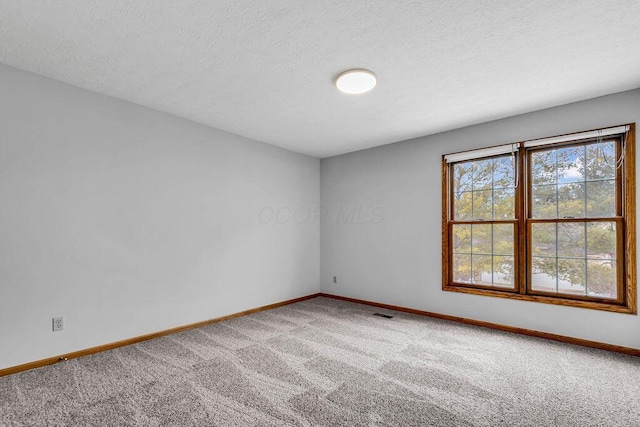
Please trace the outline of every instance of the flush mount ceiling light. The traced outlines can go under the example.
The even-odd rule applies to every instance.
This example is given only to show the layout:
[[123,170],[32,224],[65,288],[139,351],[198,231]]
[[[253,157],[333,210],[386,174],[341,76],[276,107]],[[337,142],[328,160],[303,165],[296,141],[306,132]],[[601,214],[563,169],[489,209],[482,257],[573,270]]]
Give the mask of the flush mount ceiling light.
[[335,82],[336,87],[342,92],[349,94],[361,94],[371,90],[377,85],[377,79],[374,73],[365,69],[350,69],[339,74]]

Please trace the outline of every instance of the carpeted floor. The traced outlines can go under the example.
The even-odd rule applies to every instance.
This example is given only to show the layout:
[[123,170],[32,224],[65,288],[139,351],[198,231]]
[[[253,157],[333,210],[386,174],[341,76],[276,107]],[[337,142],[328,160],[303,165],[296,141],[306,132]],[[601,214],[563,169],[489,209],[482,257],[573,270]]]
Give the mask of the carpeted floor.
[[[129,425],[216,426],[508,426],[640,426],[640,359],[626,356],[433,319],[320,297],[310,300],[146,342],[10,376],[0,378],[0,425],[32,425],[125,426]],[[372,315],[377,311],[394,315],[389,319]]]

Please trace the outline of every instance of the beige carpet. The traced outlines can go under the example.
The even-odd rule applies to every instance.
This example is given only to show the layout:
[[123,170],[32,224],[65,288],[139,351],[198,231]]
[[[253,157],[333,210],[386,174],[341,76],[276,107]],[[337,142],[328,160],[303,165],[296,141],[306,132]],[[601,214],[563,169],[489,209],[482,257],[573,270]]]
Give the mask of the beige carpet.
[[[470,426],[640,426],[640,359],[626,356],[484,329],[319,297],[314,299],[150,341],[6,377],[0,378],[0,425],[154,426],[159,425],[186,426]],[[378,311],[394,315],[389,319],[372,315]]]

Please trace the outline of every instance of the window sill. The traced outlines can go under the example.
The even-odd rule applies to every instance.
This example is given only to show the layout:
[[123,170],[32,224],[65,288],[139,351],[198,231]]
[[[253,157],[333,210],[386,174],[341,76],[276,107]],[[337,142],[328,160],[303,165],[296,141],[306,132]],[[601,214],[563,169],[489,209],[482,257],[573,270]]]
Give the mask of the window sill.
[[620,313],[637,315],[637,310],[635,306],[631,307],[627,305],[610,304],[597,302],[576,300],[559,297],[551,297],[532,295],[528,295],[505,291],[499,291],[452,285],[443,285],[443,291],[456,292],[485,296],[505,298],[526,301],[559,305],[582,308],[592,309]]

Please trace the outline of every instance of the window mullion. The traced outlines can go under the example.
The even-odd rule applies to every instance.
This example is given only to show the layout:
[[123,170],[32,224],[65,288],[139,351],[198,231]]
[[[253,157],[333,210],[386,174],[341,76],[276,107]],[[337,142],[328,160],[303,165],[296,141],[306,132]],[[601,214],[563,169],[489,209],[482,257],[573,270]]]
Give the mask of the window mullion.
[[516,215],[517,223],[515,248],[517,249],[516,258],[516,268],[518,279],[517,289],[520,294],[526,294],[528,286],[528,266],[529,262],[528,247],[528,223],[527,225],[529,193],[528,188],[530,185],[528,159],[524,146],[520,145],[518,153],[517,166],[517,179],[518,185],[515,189],[516,203]]
[[[584,172],[583,176],[584,194],[583,206],[585,218],[588,216],[587,202],[589,194],[588,195],[587,176],[588,171],[587,168],[588,159],[587,156],[587,145],[583,145],[583,152]],[[588,253],[588,249],[587,222],[584,222],[584,283],[585,291],[584,295],[588,297],[588,258],[587,260]]]

